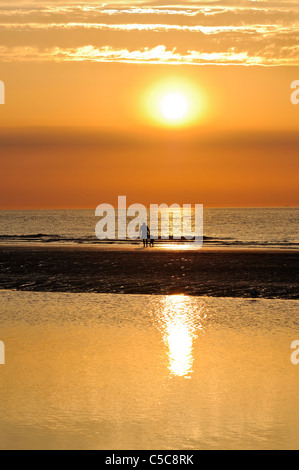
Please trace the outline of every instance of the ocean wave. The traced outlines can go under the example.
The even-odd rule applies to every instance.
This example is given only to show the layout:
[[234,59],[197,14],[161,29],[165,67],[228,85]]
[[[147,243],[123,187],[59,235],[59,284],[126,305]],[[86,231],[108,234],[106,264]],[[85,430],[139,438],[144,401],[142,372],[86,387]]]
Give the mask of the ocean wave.
[[[32,244],[36,243],[41,244],[63,244],[110,245],[118,244],[123,245],[133,245],[140,244],[140,239],[133,240],[129,239],[125,240],[99,240],[94,236],[75,237],[64,235],[39,233],[37,234],[13,235],[0,235],[0,243],[25,243]],[[299,242],[286,240],[280,241],[273,240],[269,241],[237,240],[233,238],[226,237],[220,238],[207,236],[203,236],[204,245],[208,246],[223,247],[264,247],[272,248],[276,247],[281,248],[291,248],[295,249],[299,247]],[[192,244],[192,242],[184,239],[178,240],[171,238],[167,240],[161,239],[155,240],[155,245],[180,244]]]

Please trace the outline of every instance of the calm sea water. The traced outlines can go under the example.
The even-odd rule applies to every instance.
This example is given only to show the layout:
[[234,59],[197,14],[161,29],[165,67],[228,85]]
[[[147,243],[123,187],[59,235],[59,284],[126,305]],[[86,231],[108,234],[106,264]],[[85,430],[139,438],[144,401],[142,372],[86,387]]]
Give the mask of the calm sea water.
[[299,337],[298,302],[292,301],[196,298],[184,296],[108,295],[84,294],[57,294],[2,291],[0,295],[0,337],[6,346],[6,366],[0,366],[0,449],[299,449],[299,413],[298,388],[299,366],[292,365],[290,344]]
[[[204,209],[204,246],[231,247],[292,248],[290,249],[299,249],[299,208],[255,209]],[[97,244],[102,243],[95,237],[95,226],[99,219],[95,217],[95,210],[63,210],[59,211],[0,211],[0,243],[34,243],[77,244]],[[122,243],[126,245],[135,243],[128,240]]]

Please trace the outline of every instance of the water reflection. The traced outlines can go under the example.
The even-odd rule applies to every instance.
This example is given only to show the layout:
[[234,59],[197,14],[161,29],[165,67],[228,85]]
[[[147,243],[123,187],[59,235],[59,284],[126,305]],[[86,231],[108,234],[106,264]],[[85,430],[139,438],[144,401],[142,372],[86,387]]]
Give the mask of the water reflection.
[[193,344],[197,336],[198,331],[203,331],[203,321],[205,317],[204,312],[203,305],[199,307],[197,300],[196,304],[191,297],[181,295],[167,296],[163,299],[162,310],[158,322],[159,327],[162,331],[164,343],[168,346],[168,366],[172,375],[182,377],[189,377],[193,370]]
[[161,245],[156,244],[156,247],[158,247],[162,249],[166,249],[169,251],[186,251],[190,250],[192,251],[202,248],[200,247],[199,247],[193,243],[187,243],[189,242],[183,243],[184,242],[180,243],[161,243]]

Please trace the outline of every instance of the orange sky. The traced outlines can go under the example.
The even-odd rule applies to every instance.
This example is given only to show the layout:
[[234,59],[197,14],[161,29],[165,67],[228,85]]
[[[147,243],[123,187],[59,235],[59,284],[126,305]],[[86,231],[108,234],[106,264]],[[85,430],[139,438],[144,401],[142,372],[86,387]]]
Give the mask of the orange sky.
[[[202,203],[208,206],[272,206],[299,205],[298,177],[299,123],[299,107],[291,104],[291,83],[299,78],[298,27],[295,12],[299,10],[295,3],[276,11],[273,2],[265,2],[271,10],[261,6],[254,14],[245,0],[237,8],[221,2],[205,5],[180,3],[177,7],[159,7],[131,2],[126,5],[101,7],[90,2],[91,10],[62,6],[64,2],[53,2],[46,12],[36,1],[36,8],[22,1],[23,15],[19,13],[20,5],[1,6],[0,77],[6,84],[6,104],[0,106],[0,208],[92,208],[103,202],[117,202],[117,195],[128,195],[128,203]],[[169,128],[153,115],[145,98],[148,93],[175,82],[180,87],[187,86],[199,100],[196,105],[200,110],[184,128]]]

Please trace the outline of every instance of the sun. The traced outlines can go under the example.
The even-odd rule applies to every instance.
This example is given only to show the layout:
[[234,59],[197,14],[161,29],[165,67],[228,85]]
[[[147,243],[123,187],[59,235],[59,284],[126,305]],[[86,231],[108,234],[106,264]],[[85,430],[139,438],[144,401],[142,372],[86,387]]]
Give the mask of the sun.
[[204,97],[202,92],[194,82],[181,78],[171,79],[169,78],[157,83],[152,84],[145,92],[144,97],[145,98],[142,102],[143,107],[152,124],[164,127],[186,127],[194,125],[202,119],[204,115]]
[[163,98],[161,102],[161,112],[165,118],[171,121],[177,121],[181,120],[185,118],[188,112],[189,106],[186,97],[182,94],[178,92],[175,92],[167,94]]

